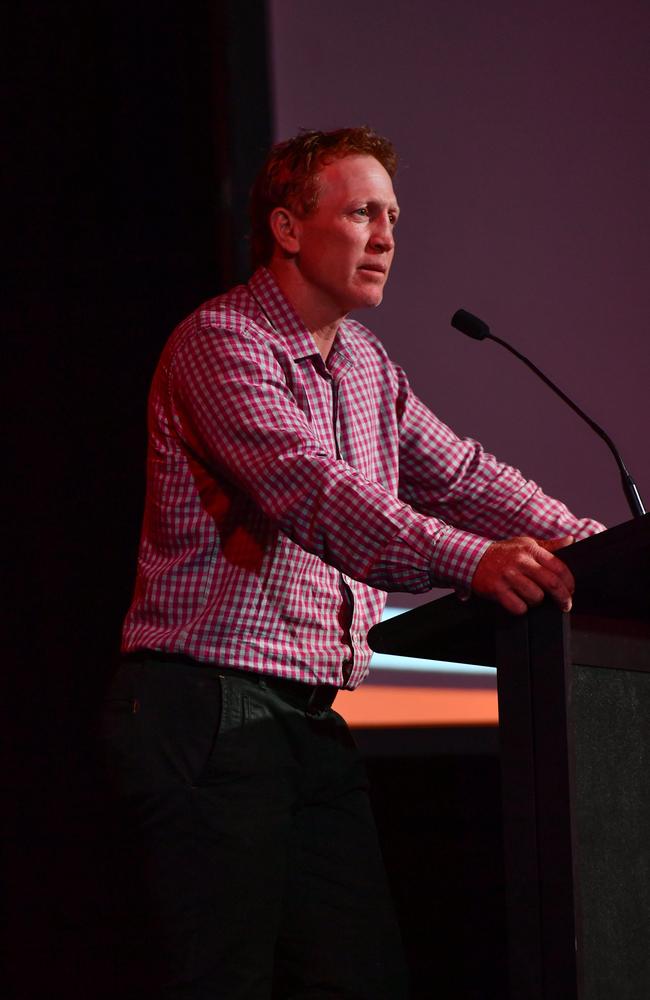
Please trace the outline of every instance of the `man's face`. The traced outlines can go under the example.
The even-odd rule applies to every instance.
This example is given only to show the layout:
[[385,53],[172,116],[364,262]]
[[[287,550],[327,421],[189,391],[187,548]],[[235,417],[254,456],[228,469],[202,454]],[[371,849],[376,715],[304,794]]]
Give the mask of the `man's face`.
[[297,222],[299,249],[295,260],[303,281],[320,306],[341,316],[354,309],[379,305],[383,297],[383,291],[394,256],[394,228],[399,211],[390,176],[384,168],[373,156],[352,155],[334,161],[322,168],[319,175],[319,192],[318,205],[313,213]]

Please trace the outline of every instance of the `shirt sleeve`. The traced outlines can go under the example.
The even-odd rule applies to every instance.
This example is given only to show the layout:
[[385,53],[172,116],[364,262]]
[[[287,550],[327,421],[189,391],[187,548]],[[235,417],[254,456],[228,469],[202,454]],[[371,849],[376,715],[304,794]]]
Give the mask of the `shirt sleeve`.
[[[459,560],[464,563],[464,576],[470,578],[489,541],[526,534],[545,539],[572,534],[577,540],[605,529],[594,519],[575,517],[561,501],[546,495],[536,483],[527,479],[516,469],[500,462],[473,439],[461,439],[429,410],[411,390],[403,372],[397,368],[399,384],[400,444],[400,497],[423,514],[433,513],[461,532],[451,531],[433,555],[432,569],[434,576],[447,572],[447,563]],[[466,541],[467,531],[474,538],[481,537],[484,543],[479,555],[479,547]]]
[[432,585],[432,552],[436,568],[435,579],[440,585],[467,587],[477,561],[488,543],[470,532],[453,528],[438,517],[422,513],[326,451],[313,433],[308,419],[293,395],[285,372],[269,345],[258,337],[212,329],[203,329],[184,339],[168,363],[167,388],[170,421],[188,451],[216,476],[223,476],[254,499],[266,516],[294,541],[350,577],[384,590],[427,591]]

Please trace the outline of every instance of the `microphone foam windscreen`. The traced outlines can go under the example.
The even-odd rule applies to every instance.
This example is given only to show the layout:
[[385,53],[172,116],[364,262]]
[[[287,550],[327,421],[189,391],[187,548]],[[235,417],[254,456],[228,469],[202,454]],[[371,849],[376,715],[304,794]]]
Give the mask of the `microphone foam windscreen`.
[[478,340],[482,340],[490,336],[490,328],[486,323],[476,316],[464,309],[458,309],[451,318],[451,325],[468,336]]

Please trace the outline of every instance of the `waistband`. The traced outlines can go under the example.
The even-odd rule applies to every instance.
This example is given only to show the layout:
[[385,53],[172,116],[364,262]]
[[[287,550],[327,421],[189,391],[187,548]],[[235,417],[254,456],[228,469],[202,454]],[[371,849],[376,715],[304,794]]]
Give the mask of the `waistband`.
[[157,661],[172,665],[182,664],[215,671],[218,675],[235,676],[271,689],[288,702],[303,709],[307,715],[316,715],[332,707],[339,690],[337,686],[322,684],[311,685],[305,682],[254,671],[250,671],[213,664],[202,663],[184,654],[169,653],[162,651],[144,649],[122,655],[122,660],[126,662],[136,662]]

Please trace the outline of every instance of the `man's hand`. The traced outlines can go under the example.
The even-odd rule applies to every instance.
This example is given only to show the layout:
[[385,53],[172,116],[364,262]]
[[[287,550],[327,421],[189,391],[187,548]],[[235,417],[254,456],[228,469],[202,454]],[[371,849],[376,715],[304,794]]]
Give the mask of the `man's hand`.
[[551,553],[572,543],[574,538],[570,536],[544,541],[524,536],[495,542],[487,549],[478,564],[471,585],[472,592],[496,601],[513,614],[522,614],[530,607],[541,603],[547,593],[556,601],[563,611],[571,611],[575,581],[567,566]]

